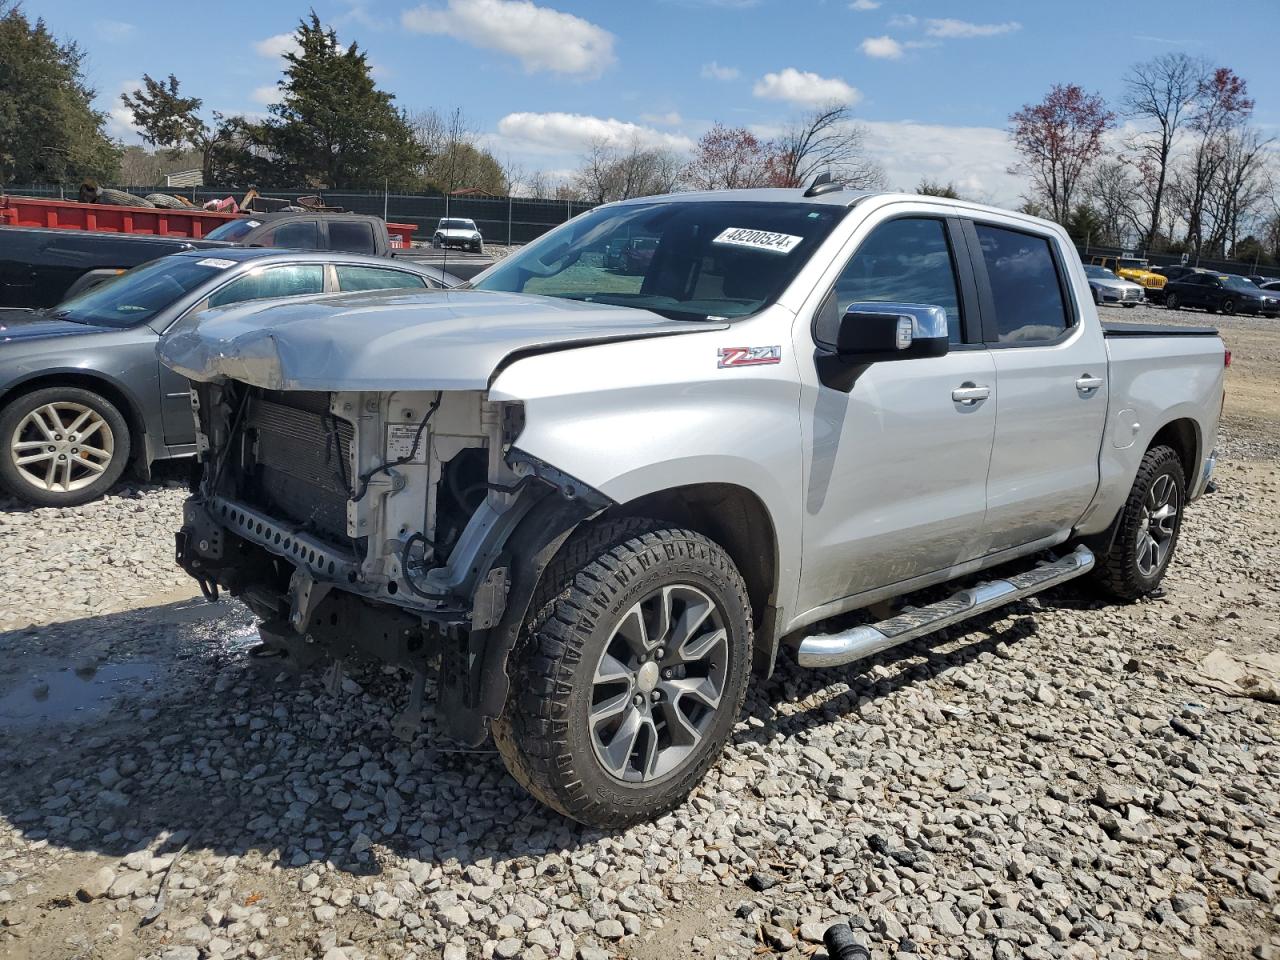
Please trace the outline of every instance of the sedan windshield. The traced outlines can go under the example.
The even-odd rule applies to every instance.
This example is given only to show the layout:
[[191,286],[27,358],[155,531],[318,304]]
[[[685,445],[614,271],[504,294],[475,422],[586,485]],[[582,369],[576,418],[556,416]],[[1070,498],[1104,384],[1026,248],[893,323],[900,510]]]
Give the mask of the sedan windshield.
[[796,202],[718,201],[677,201],[604,206],[554,230],[501,263],[473,286],[483,290],[522,293],[645,309],[673,319],[696,320],[735,318],[755,313],[777,298],[848,210],[844,206]]
[[1103,267],[1094,265],[1087,265],[1085,268],[1086,275],[1091,278],[1113,280],[1118,278],[1113,272]]
[[130,327],[147,321],[175,301],[230,265],[229,261],[187,256],[164,257],[137,267],[115,278],[91,288],[80,295],[59,305],[54,312],[55,317],[82,323],[120,328]]

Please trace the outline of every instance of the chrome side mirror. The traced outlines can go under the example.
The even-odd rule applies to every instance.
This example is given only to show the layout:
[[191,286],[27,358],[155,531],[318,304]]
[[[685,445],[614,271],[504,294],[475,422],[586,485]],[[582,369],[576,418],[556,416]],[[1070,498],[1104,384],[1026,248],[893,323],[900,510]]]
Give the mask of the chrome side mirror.
[[843,361],[849,363],[865,363],[942,356],[949,351],[949,332],[946,311],[941,306],[885,302],[855,302],[848,307],[839,324],[835,353]]

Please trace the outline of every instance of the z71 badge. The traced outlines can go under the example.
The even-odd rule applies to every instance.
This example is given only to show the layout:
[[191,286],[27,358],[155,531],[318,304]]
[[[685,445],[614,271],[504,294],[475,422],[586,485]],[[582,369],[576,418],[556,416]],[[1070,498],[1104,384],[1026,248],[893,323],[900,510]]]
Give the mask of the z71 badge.
[[745,347],[723,347],[718,349],[718,368],[740,367],[773,364],[780,364],[781,354],[781,345]]

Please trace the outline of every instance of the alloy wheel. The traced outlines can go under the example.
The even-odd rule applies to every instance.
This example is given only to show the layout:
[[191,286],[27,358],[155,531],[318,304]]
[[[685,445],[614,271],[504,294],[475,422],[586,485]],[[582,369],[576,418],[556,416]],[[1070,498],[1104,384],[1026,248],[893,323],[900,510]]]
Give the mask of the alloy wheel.
[[688,584],[669,584],[654,591],[624,613],[601,654],[593,674],[589,726],[595,756],[605,770],[617,780],[646,783],[668,775],[693,754],[711,726],[725,692],[729,663],[728,635],[723,611],[704,591]]
[[68,492],[81,489],[95,482],[109,467],[114,456],[115,439],[112,430],[101,414],[88,405],[69,401],[56,401],[36,407],[21,419],[10,440],[10,454],[20,476],[34,487],[51,492]]
[[1150,577],[1156,574],[1168,558],[1177,530],[1179,506],[1179,488],[1173,477],[1162,473],[1153,482],[1144,501],[1136,547],[1136,562],[1139,570],[1143,576]]

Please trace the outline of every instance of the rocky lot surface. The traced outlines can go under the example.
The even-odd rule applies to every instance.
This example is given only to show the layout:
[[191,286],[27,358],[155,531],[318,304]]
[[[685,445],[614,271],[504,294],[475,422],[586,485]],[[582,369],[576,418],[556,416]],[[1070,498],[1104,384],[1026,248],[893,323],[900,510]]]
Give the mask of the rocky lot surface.
[[724,758],[685,807],[657,822],[614,834],[587,830],[546,812],[517,788],[491,749],[461,750],[436,735],[430,720],[410,743],[394,737],[390,724],[406,699],[402,676],[368,668],[331,685],[319,673],[296,676],[249,655],[254,626],[237,604],[196,602],[169,564],[182,493],[160,484],[71,511],[0,509],[0,958],[286,958],[605,959],[823,955],[821,931],[844,918],[876,957],[1052,958],[1280,957],[1280,706],[1206,685],[1206,654],[1280,654],[1280,472],[1275,427],[1253,409],[1225,445],[1219,492],[1191,509],[1164,595],[1131,606],[1100,603],[1083,584],[1062,589],[853,667],[809,673],[786,661],[773,681],[756,687]]

